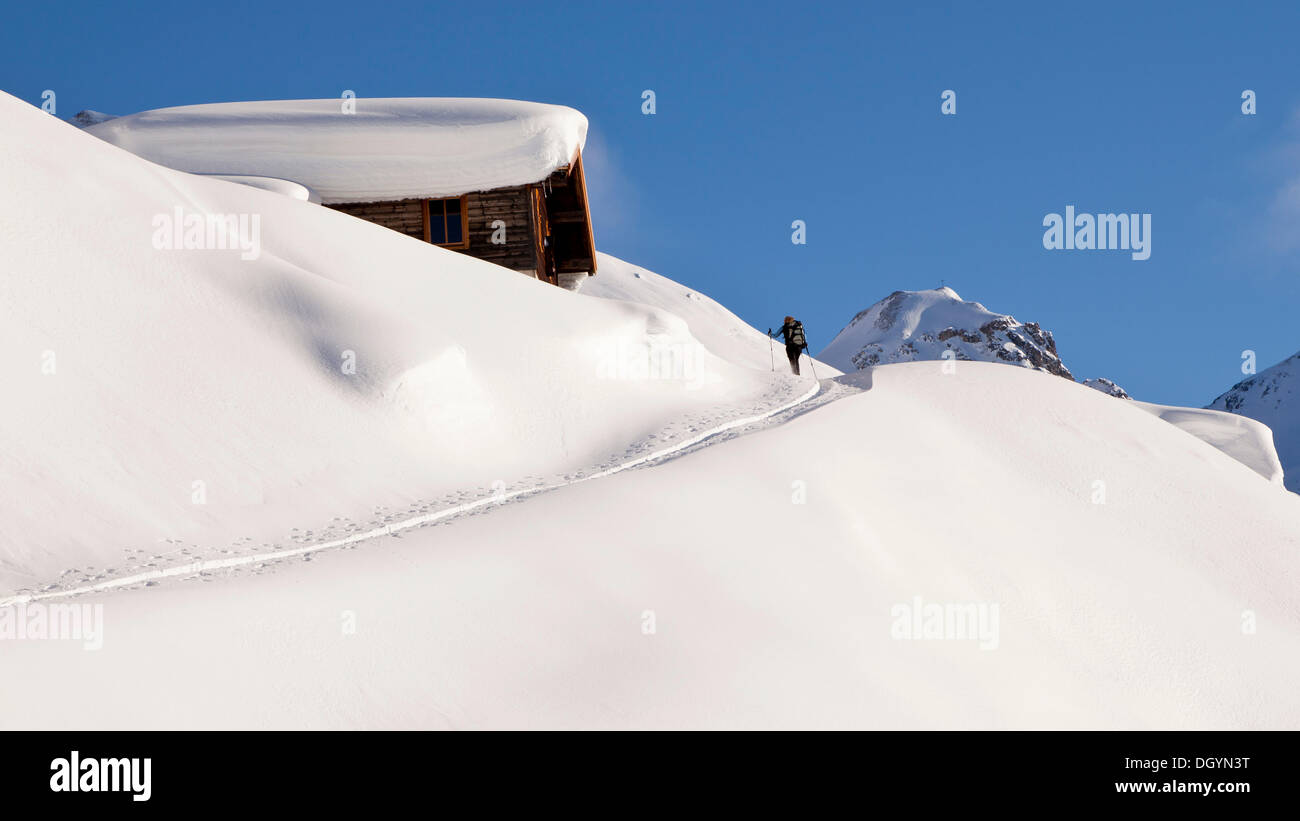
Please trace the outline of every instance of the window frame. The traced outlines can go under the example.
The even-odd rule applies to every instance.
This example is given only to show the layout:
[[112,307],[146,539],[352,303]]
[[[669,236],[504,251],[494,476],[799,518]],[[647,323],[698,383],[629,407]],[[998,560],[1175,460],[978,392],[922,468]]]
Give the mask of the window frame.
[[[469,233],[467,203],[467,195],[461,195],[457,197],[423,198],[421,202],[424,232],[424,240],[439,247],[451,249],[467,249],[469,245]],[[437,202],[441,203],[452,200],[459,200],[459,206],[462,238],[460,242],[452,243],[436,243],[432,242],[431,223],[431,202]],[[446,210],[443,206],[442,213],[445,230]]]

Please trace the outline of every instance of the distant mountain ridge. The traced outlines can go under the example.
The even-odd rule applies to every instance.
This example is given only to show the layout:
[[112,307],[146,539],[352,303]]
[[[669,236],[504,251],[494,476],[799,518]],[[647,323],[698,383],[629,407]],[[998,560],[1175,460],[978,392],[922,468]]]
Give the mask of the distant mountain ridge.
[[1132,399],[1132,397],[1121,387],[1111,380],[1105,378],[1085,379],[1082,384],[1107,394],[1107,395],[1122,399]]
[[81,111],[66,120],[68,122],[80,128],[84,128],[114,119],[118,116],[87,109]]
[[897,291],[856,315],[817,357],[848,373],[875,365],[909,361],[942,359],[948,350],[959,360],[999,362],[1033,368],[1072,380],[1073,376],[1058,354],[1053,334],[1034,322],[1022,323],[1010,315],[991,312],[980,303],[965,301],[950,287],[921,291]]

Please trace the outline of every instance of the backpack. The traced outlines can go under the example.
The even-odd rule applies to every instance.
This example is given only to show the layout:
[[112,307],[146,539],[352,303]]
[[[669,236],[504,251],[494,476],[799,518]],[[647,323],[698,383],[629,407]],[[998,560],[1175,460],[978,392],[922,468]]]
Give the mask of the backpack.
[[801,322],[796,321],[791,326],[787,341],[787,344],[797,346],[801,348],[806,347],[806,340],[803,327]]

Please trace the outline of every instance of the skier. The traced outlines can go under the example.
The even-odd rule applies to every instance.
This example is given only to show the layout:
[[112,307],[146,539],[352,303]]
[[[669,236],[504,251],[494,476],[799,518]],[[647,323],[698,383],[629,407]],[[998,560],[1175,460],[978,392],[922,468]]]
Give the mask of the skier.
[[[782,336],[785,342],[787,355],[794,375],[800,375],[799,362],[800,354],[808,347],[802,323],[791,316],[785,316],[783,325],[776,333]],[[774,332],[769,328],[768,333],[770,337]]]

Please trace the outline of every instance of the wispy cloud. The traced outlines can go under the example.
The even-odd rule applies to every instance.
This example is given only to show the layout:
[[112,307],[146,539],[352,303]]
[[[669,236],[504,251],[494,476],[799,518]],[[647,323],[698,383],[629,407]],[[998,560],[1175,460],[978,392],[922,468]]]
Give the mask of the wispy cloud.
[[1264,222],[1264,242],[1267,248],[1277,254],[1289,256],[1300,250],[1300,108],[1296,108],[1290,115],[1284,128],[1284,142],[1274,150],[1271,164],[1281,181],[1267,204]]
[[616,240],[619,236],[636,228],[639,197],[637,188],[632,178],[623,171],[623,164],[620,158],[598,132],[592,129],[588,134],[583,153],[589,200],[598,246],[601,246],[602,236]]

